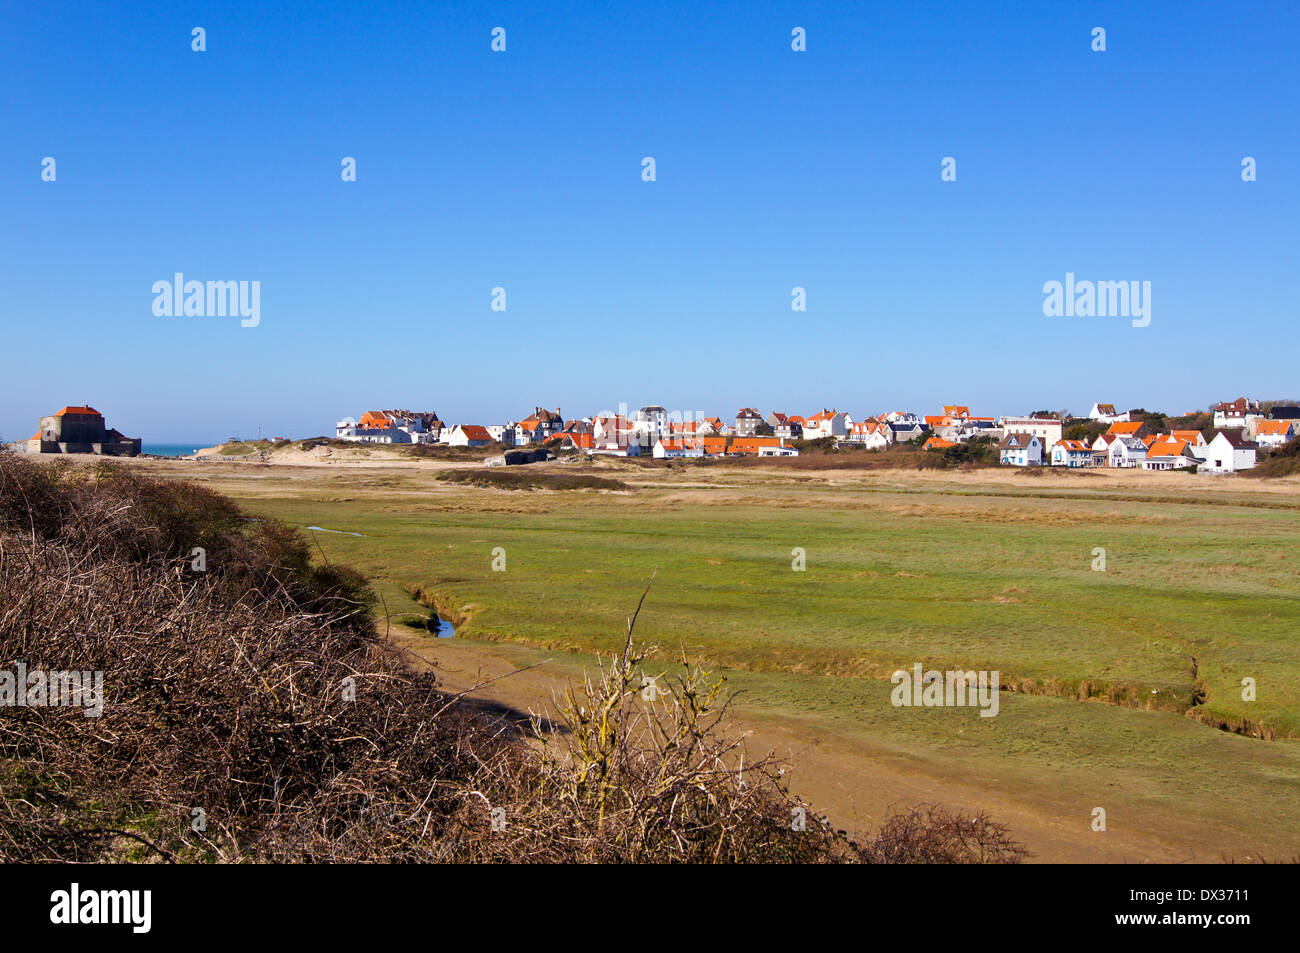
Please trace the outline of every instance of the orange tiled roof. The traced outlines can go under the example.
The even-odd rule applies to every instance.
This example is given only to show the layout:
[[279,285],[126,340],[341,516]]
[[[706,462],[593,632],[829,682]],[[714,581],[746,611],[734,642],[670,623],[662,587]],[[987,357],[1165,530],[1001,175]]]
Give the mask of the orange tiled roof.
[[1266,420],[1260,422],[1256,431],[1257,435],[1272,435],[1285,436],[1289,434],[1292,421],[1288,420]]
[[1155,439],[1148,445],[1148,455],[1153,456],[1175,456],[1181,454],[1189,442],[1173,437],[1162,436]]
[[1139,428],[1143,427],[1143,423],[1139,421],[1132,421],[1128,422],[1120,422],[1112,423],[1106,434],[1108,436],[1134,436]]
[[957,446],[956,442],[947,440],[937,437],[930,437],[923,445],[922,449],[928,450],[939,449],[944,449],[950,447]]
[[83,405],[81,406],[66,406],[57,412],[54,416],[63,416],[68,414],[102,416],[98,411],[91,407]]
[[492,437],[485,427],[481,425],[461,425],[461,430],[469,439],[476,440],[492,440]]

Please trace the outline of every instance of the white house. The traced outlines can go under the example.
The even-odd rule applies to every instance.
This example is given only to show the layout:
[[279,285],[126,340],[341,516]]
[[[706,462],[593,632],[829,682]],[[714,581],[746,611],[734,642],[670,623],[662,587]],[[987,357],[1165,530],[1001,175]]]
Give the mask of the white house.
[[835,410],[825,410],[806,419],[803,425],[803,431],[804,439],[811,440],[826,437],[843,437],[847,435],[846,415]]
[[1016,433],[1007,433],[998,446],[1000,453],[1000,462],[1005,465],[1020,466],[1042,465],[1042,444],[1038,437],[1030,434]]
[[1174,446],[1164,443],[1156,443],[1149,449],[1147,457],[1139,464],[1143,469],[1154,470],[1169,470],[1186,469],[1203,464],[1204,460],[1194,454],[1189,444],[1178,442]]
[[862,445],[865,449],[876,450],[886,449],[893,441],[894,432],[888,425],[874,420],[865,420],[850,426],[846,442]]
[[1110,404],[1095,403],[1088,415],[1089,419],[1107,423],[1126,422],[1130,420],[1130,412],[1118,413],[1114,405]]
[[479,425],[456,425],[451,431],[446,441],[449,446],[458,447],[479,447],[489,445],[494,441],[486,427]]
[[517,422],[512,421],[502,425],[488,425],[486,428],[491,438],[504,446],[509,447],[513,446],[516,432]]
[[694,441],[680,438],[659,438],[654,445],[652,454],[655,459],[684,458],[696,458],[704,456],[703,448]]
[[1295,437],[1300,424],[1300,420],[1265,420],[1258,423],[1255,434],[1255,441],[1259,446],[1274,447],[1282,445]]
[[563,430],[564,424],[559,407],[553,412],[537,406],[533,413],[516,424],[515,429],[514,442],[517,447],[532,443],[541,443],[548,437]]
[[1060,440],[1052,446],[1050,460],[1051,466],[1061,466],[1069,468],[1084,468],[1093,466],[1093,449],[1085,440]]
[[1246,427],[1248,414],[1263,418],[1260,402],[1242,397],[1230,402],[1222,402],[1213,406],[1214,420],[1213,426],[1217,429],[1236,428]]
[[1107,449],[1108,459],[1108,466],[1118,468],[1135,468],[1140,466],[1147,456],[1147,444],[1140,438],[1128,436],[1118,436],[1113,438]]
[[779,456],[783,457],[794,456],[799,456],[799,451],[792,447],[763,445],[758,448],[757,453],[758,457],[764,457]]
[[1253,468],[1256,463],[1257,444],[1246,440],[1237,432],[1219,430],[1202,451],[1205,457],[1205,463],[1201,469],[1206,472],[1223,473]]

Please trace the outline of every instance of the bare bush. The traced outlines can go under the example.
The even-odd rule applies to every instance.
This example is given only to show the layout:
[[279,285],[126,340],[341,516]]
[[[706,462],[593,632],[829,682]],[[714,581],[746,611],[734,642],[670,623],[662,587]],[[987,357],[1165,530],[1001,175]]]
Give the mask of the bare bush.
[[[0,707],[0,860],[278,862],[501,861],[508,862],[1007,861],[1022,854],[995,824],[968,830],[937,815],[904,815],[864,847],[836,831],[788,792],[780,766],[768,758],[748,759],[741,739],[727,736],[724,686],[682,658],[676,678],[651,694],[641,682],[654,650],[634,644],[631,618],[623,651],[556,698],[556,715],[521,726],[441,690],[433,673],[417,671],[375,631],[373,595],[359,574],[313,560],[308,542],[290,526],[249,519],[233,502],[200,487],[145,478],[129,467],[49,465],[0,454],[0,668],[101,671],[105,682],[102,718],[73,707]],[[197,545],[207,550],[206,570],[196,572],[189,556]]]

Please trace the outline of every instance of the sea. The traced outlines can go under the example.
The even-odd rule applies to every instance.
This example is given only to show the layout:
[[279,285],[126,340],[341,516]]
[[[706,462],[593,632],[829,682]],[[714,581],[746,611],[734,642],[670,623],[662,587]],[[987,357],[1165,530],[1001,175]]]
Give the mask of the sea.
[[142,448],[142,453],[170,457],[185,457],[192,456],[195,451],[213,446],[213,441],[205,444],[195,443],[178,444],[174,443],[159,443],[144,441]]

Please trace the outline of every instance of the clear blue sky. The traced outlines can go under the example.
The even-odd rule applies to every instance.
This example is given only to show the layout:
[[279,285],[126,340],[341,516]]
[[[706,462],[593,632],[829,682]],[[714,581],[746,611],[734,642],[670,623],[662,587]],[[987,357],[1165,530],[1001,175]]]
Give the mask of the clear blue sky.
[[[806,414],[827,405],[858,414],[959,402],[987,415],[1112,402],[1177,412],[1223,398],[1295,396],[1300,192],[1298,4],[1288,3],[605,3],[377,4],[317,2],[6,4],[0,40],[0,436],[25,439],[42,413],[90,401],[126,434],[159,440],[329,433],[336,418],[386,406],[435,410],[448,422],[498,423],[544,404],[574,416],[629,403],[730,415],[743,404]],[[261,326],[243,329],[236,318],[156,318],[151,285],[179,270],[191,279],[261,281]],[[1085,279],[1152,281],[1152,320],[1044,317],[1042,285],[1070,271]],[[340,181],[341,157],[357,158],[358,182]],[[1241,182],[1242,156],[1258,159],[1258,182]],[[957,182],[940,182],[941,157],[957,158]],[[808,312],[790,311],[793,286],[807,288]],[[507,52],[490,51],[492,27],[507,28]],[[792,27],[806,27],[808,52],[790,50]],[[507,289],[508,312],[490,310],[492,287]],[[191,51],[191,27],[207,29],[207,52]],[[657,159],[657,182],[640,180],[644,155]],[[1107,52],[1091,51],[1092,27],[1107,29]],[[41,182],[42,157],[57,159],[57,181]]]

